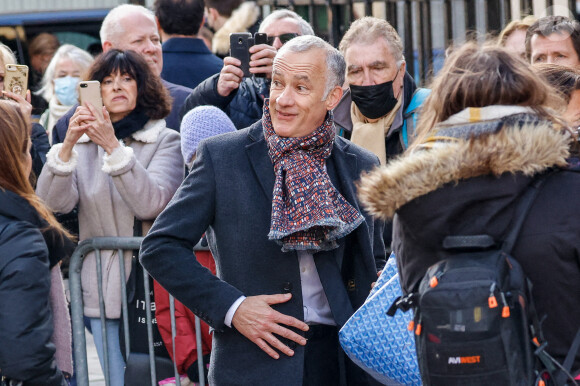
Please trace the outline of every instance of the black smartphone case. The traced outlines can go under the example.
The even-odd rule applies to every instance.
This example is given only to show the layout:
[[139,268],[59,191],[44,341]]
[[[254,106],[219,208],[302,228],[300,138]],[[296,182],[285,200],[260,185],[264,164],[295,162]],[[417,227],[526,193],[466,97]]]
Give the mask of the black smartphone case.
[[[266,33],[260,33],[256,32],[254,36],[254,45],[264,44],[268,44],[268,37]],[[265,73],[259,73],[255,74],[255,77],[263,78],[267,77]]]
[[244,73],[244,77],[249,77],[252,75],[249,70],[250,55],[249,50],[251,45],[252,35],[247,32],[242,33],[234,33],[230,34],[230,56],[234,57],[241,61],[241,65],[240,67]]

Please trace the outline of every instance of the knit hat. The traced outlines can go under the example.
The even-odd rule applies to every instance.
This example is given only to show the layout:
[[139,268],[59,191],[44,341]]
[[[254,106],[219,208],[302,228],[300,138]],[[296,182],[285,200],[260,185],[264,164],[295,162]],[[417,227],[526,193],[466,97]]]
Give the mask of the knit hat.
[[204,139],[220,134],[235,131],[236,129],[233,123],[223,111],[214,106],[199,106],[188,112],[183,118],[180,126],[181,140],[181,149],[186,165],[190,162],[195,153],[200,142]]

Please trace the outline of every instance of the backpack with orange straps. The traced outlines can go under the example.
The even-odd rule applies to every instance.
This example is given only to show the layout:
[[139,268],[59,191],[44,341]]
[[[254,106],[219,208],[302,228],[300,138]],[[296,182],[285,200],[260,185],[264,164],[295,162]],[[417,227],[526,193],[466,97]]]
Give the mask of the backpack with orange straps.
[[[532,385],[539,386],[564,385],[570,379],[572,385],[576,384],[566,368],[553,359],[545,350],[547,344],[543,338],[531,294],[531,285],[518,262],[510,255],[527,213],[546,175],[534,180],[518,203],[510,231],[500,248],[490,235],[447,236],[443,241],[443,247],[451,256],[429,267],[416,291],[396,301],[388,312],[393,315],[397,308],[405,311],[412,308],[415,314],[409,328],[415,331],[416,348],[419,366],[424,385],[443,386],[466,385]],[[570,366],[578,348],[572,347],[564,364]],[[580,330],[575,339],[577,347],[580,343]]]

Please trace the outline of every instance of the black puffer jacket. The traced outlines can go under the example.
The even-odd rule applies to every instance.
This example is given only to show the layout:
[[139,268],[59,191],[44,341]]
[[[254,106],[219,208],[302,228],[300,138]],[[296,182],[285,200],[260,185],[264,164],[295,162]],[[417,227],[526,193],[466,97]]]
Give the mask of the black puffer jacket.
[[[488,234],[498,242],[502,241],[510,229],[517,202],[535,175],[546,172],[550,168],[557,168],[544,183],[526,218],[512,254],[520,263],[533,284],[533,295],[539,316],[547,315],[543,327],[548,346],[547,351],[562,362],[580,325],[580,202],[577,195],[580,190],[580,171],[567,167],[569,137],[556,131],[547,123],[530,114],[520,114],[482,124],[466,124],[443,128],[437,134],[441,137],[467,138],[476,135],[470,140],[441,140],[434,142],[426,149],[407,153],[400,159],[365,178],[360,193],[372,212],[383,217],[392,217],[396,210],[393,237],[393,249],[397,257],[403,290],[410,293],[420,280],[429,266],[446,257],[448,252],[442,248],[442,239],[448,235],[469,235]],[[577,354],[573,369],[580,370],[580,354]]]
[[53,332],[52,314],[49,305],[50,277],[49,268],[49,251],[45,239],[38,228],[44,226],[35,210],[22,198],[16,194],[6,190],[0,192],[0,373],[9,379],[22,381],[25,386],[33,385],[54,386],[67,385],[61,372],[56,366],[54,356],[56,347],[50,342]]
[[218,73],[199,84],[187,98],[181,113],[181,118],[189,111],[198,106],[207,105],[216,106],[226,113],[232,121],[238,130],[248,127],[261,119],[264,101],[269,95],[269,81],[262,78],[244,78],[240,84],[239,88],[226,97],[221,96],[217,91],[217,86],[219,75]]

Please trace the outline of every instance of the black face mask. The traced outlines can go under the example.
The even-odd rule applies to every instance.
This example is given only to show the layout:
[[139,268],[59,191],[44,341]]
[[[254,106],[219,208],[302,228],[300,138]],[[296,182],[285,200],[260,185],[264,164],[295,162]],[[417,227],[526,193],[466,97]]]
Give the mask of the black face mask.
[[364,86],[350,85],[351,96],[352,100],[365,117],[371,119],[377,119],[387,114],[394,108],[398,101],[398,99],[394,97],[393,88],[393,82],[398,74],[398,70],[395,78],[391,81],[376,85]]

